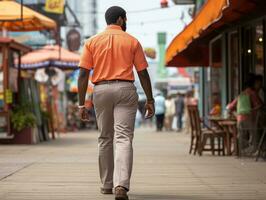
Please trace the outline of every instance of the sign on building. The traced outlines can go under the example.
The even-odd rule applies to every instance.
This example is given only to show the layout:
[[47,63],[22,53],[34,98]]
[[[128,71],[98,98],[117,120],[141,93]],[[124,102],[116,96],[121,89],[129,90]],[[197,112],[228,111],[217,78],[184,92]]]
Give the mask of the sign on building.
[[46,12],[49,12],[58,14],[62,14],[64,11],[65,0],[46,0],[45,9]]

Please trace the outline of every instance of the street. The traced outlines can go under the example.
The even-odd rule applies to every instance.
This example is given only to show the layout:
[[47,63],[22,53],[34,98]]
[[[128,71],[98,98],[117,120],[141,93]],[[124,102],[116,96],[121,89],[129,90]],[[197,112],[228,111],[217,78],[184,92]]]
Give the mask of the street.
[[[206,153],[201,157],[188,154],[188,150],[190,138],[189,134],[172,132],[172,133],[167,132],[157,133],[150,129],[137,129],[135,135],[134,146],[135,150],[134,157],[135,157],[131,189],[129,196],[131,200],[197,200],[214,199],[225,200],[223,199],[238,200],[263,200],[266,196],[266,162],[256,162],[250,159],[238,159],[234,157],[212,156]],[[108,200],[114,199],[113,195],[102,196],[99,192],[100,184],[98,175],[97,156],[97,132],[80,132],[78,133],[69,133],[62,135],[54,141],[52,141],[30,146],[0,145],[0,199],[3,200],[76,200]]]

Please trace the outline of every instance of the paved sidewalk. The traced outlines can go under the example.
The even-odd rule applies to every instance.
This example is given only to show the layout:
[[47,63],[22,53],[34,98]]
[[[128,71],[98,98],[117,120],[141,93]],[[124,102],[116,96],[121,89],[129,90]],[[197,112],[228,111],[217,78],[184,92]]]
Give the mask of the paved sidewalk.
[[[135,137],[135,157],[131,190],[129,194],[131,200],[204,200],[208,199],[213,200],[222,200],[226,199],[235,200],[266,200],[266,162],[256,162],[248,159],[242,160],[231,157],[223,157],[213,156],[206,154],[201,157],[188,154],[189,139],[189,135],[177,133],[156,133],[149,129],[137,129]],[[0,146],[0,200],[114,200],[113,196],[104,196],[99,193],[99,184],[97,160],[97,133],[93,132],[81,132],[79,133],[71,133],[61,136],[56,140],[32,146]]]

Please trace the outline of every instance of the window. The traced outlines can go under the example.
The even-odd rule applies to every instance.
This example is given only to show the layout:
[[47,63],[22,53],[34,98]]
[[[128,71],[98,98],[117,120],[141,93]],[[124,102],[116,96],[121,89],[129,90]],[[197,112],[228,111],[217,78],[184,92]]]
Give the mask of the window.
[[[3,67],[3,48],[0,47],[0,112],[4,110],[4,84],[3,80],[4,82]],[[5,136],[7,131],[6,130],[7,124],[7,120],[6,116],[1,116],[0,119],[0,137],[3,136]]]
[[229,86],[230,92],[230,100],[232,100],[235,98],[236,98],[240,91],[239,82],[240,77],[239,74],[239,54],[238,56],[239,51],[238,44],[239,46],[238,39],[238,32],[236,31],[229,33],[229,49],[228,47],[229,53],[229,63],[230,81],[229,79],[230,88]]
[[3,54],[1,46],[0,48],[0,70],[2,70],[3,66]]
[[[262,22],[255,26],[255,42],[254,49],[255,47],[254,56],[254,73],[263,77],[264,81],[264,88],[265,86],[265,76],[264,69],[265,71],[264,64],[264,58],[265,60],[264,53],[264,42],[266,41],[263,41],[263,26]],[[260,96],[263,101],[265,101],[265,90],[261,90],[259,93]]]
[[4,104],[4,82],[3,67],[3,50],[0,46],[0,111],[3,110]]
[[262,24],[258,24],[255,28],[255,73],[258,74],[263,75],[264,73],[264,62],[263,41],[263,26]]
[[15,67],[15,61],[18,61],[19,57],[19,52],[12,49],[10,49],[9,54],[8,64],[9,68],[9,89],[13,92],[17,92],[18,90],[18,86],[17,82],[18,78],[18,71]]
[[211,42],[210,45],[210,67],[207,71],[207,82],[208,94],[207,96],[208,100],[208,104],[207,113],[215,109],[217,111],[215,115],[219,115],[221,114],[222,102],[222,92],[223,90],[221,80],[222,82],[223,76],[223,72],[222,68],[223,68],[222,47],[222,37],[218,37],[218,38]]
[[242,37],[242,44],[241,42],[242,48],[242,61],[243,65],[242,70],[242,89],[245,88],[245,83],[248,77],[248,74],[252,72],[253,72],[253,55],[254,51],[253,44],[253,38],[252,36],[253,30],[251,26],[248,26],[243,28]]

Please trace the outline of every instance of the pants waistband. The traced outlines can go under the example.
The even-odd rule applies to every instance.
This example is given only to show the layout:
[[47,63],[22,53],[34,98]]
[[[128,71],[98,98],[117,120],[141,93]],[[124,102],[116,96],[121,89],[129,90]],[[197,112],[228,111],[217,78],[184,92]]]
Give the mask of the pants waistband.
[[122,82],[126,82],[133,83],[135,82],[131,80],[103,80],[105,81],[100,81],[94,84],[96,85],[111,84]]

